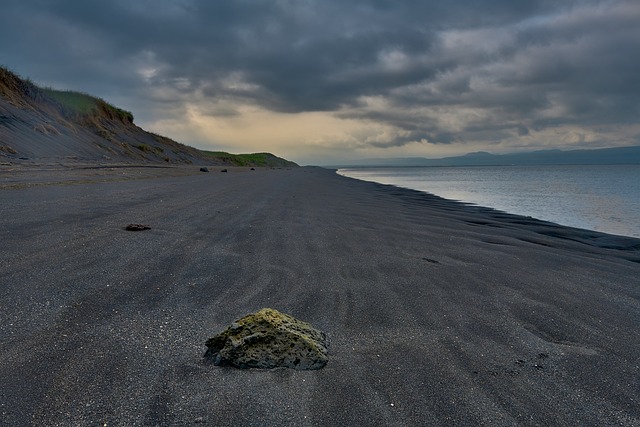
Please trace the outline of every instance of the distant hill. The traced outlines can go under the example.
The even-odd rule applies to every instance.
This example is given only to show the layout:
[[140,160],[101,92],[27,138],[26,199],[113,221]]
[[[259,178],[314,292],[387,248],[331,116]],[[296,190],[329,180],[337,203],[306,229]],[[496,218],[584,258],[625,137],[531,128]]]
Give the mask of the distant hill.
[[218,162],[235,166],[247,166],[270,167],[285,167],[298,166],[296,163],[276,156],[270,153],[235,154],[232,154],[225,152],[202,151],[207,159],[213,159]]
[[241,155],[206,152],[177,142],[171,139],[148,132],[135,125],[132,113],[118,108],[101,99],[83,93],[42,88],[0,66],[0,161],[11,162],[74,162],[129,163],[193,164],[259,166],[297,166],[296,164],[268,153]]
[[630,147],[622,147],[586,150],[544,150],[521,153],[496,155],[486,152],[475,152],[461,156],[449,157],[438,159],[431,159],[419,157],[378,159],[365,159],[352,161],[340,166],[393,166],[397,167],[420,166],[492,166],[515,165],[592,164],[640,164],[640,146],[632,146]]

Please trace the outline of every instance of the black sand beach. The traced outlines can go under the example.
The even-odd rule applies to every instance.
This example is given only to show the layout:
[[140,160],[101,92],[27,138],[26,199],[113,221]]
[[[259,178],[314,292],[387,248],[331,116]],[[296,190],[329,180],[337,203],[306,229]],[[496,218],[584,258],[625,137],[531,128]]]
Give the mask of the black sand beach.
[[[234,426],[414,426],[419,425],[466,426],[587,426],[640,426],[640,240],[567,228],[442,199],[417,192],[339,177],[333,171],[315,168],[198,173],[196,169],[111,169],[0,173],[0,426],[180,426],[191,425]],[[263,307],[272,307],[310,323],[329,334],[329,363],[320,371],[234,369],[204,364],[205,341],[237,318]],[[133,232],[123,230],[128,223],[148,224],[152,230]]]

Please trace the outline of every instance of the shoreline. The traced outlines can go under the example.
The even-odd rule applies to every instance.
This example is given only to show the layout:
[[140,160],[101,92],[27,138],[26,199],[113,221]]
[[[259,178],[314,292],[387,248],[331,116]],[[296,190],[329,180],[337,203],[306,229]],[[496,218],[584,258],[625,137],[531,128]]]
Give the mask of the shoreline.
[[[347,178],[327,169],[307,167],[238,173],[188,173],[118,181],[84,181],[81,171],[68,172],[73,185],[52,185],[0,190],[0,237],[5,244],[0,249],[0,337],[3,343],[0,353],[0,424],[15,425],[230,425],[640,425],[640,394],[632,378],[639,378],[637,338],[640,325],[640,240],[575,229],[441,198],[426,193]],[[320,371],[233,369],[204,364],[205,341],[240,316],[270,306],[311,324],[329,335],[329,363]],[[134,233],[123,230],[127,223],[149,224],[150,230]],[[45,171],[30,178],[47,179]]]
[[[640,166],[635,164],[591,165],[571,165],[511,165],[392,167],[356,167],[336,169],[338,173],[344,176],[371,182],[376,182],[419,191],[472,205],[481,206],[511,214],[534,218],[567,227],[582,229],[625,237],[640,238],[640,228],[634,226],[640,219],[637,215],[633,215],[640,207],[634,199],[621,197],[621,192],[608,193],[604,188],[593,190],[591,185],[576,186],[578,175],[584,178],[580,171],[587,167],[599,169],[626,168],[628,174],[618,176],[618,180],[634,181],[630,168],[634,171],[640,172]],[[529,176],[532,180],[540,174],[557,174],[560,178],[551,184],[543,179],[543,183],[561,188],[558,194],[543,194],[520,179],[520,175]],[[451,177],[450,172],[434,173],[424,172],[439,169],[447,171],[461,169],[463,178],[459,181]],[[581,195],[580,199],[562,191],[562,187],[570,187]],[[508,185],[498,181],[498,175],[505,181],[515,178],[514,183]],[[475,179],[482,181],[483,185],[468,185],[468,181]],[[368,170],[381,171],[376,174],[360,173]],[[405,170],[416,170],[411,174],[405,174]],[[611,206],[610,210],[603,210],[603,206]],[[604,174],[603,181],[611,178]],[[487,183],[492,184],[494,188],[487,188]],[[388,171],[403,171],[396,174]],[[628,184],[628,190],[632,191],[632,186]],[[467,173],[468,169],[476,171]]]

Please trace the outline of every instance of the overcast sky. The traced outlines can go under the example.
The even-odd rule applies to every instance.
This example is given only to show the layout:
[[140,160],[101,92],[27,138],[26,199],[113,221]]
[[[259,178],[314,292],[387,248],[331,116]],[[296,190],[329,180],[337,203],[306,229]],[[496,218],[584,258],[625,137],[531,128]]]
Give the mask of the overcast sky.
[[323,164],[355,158],[418,156],[436,157],[482,150],[496,153],[545,148],[591,148],[640,144],[640,0],[599,1],[581,0],[273,0],[108,0],[3,0],[0,15],[0,63],[40,84],[88,92],[133,112],[137,125],[199,148],[241,152],[269,151],[304,164]]

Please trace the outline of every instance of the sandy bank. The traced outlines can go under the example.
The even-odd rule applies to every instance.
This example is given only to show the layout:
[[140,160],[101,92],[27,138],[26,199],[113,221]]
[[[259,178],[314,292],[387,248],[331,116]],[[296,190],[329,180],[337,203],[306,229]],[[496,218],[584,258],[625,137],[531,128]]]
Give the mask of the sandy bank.
[[[61,172],[44,185],[3,187],[15,174],[0,176],[0,425],[296,425],[640,425],[640,241],[573,229],[449,201],[412,191],[347,179],[317,167],[232,173],[185,173],[115,181],[108,178],[86,181]],[[263,307],[272,307],[308,322],[330,335],[329,364],[320,371],[240,370],[202,364],[206,340],[235,319]],[[151,230],[133,233],[122,229],[128,223],[150,224]]]
[[[202,174],[202,165],[168,165],[148,163],[134,164],[58,163],[58,164],[30,162],[23,164],[8,163],[0,164],[0,189],[22,189],[37,186],[68,185],[112,182],[142,179],[176,177]],[[251,171],[251,166],[238,167],[234,166],[206,166],[209,172],[215,173],[225,171],[234,173]]]

